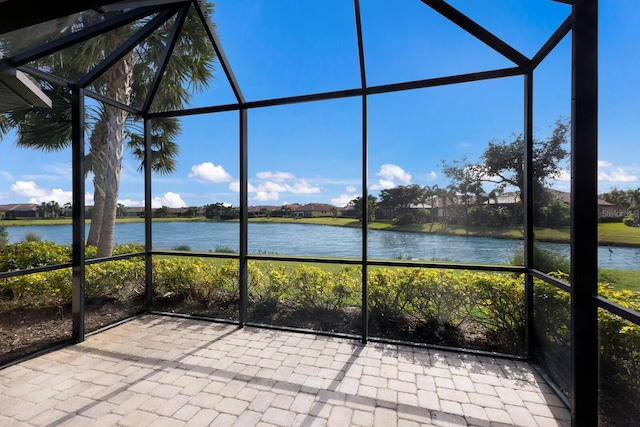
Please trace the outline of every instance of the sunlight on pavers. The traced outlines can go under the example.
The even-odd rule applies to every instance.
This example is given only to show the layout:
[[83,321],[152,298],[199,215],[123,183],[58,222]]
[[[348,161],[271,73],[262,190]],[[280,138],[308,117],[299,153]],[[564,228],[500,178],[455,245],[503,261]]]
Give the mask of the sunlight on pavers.
[[499,424],[543,426],[570,425],[569,411],[539,375],[524,362],[387,344],[361,344],[355,341],[288,332],[259,329],[159,316],[144,316],[88,338],[84,343],[62,349],[10,367],[0,371],[0,425],[30,424],[35,425],[144,425],[264,425],[287,426],[310,425],[486,425]]

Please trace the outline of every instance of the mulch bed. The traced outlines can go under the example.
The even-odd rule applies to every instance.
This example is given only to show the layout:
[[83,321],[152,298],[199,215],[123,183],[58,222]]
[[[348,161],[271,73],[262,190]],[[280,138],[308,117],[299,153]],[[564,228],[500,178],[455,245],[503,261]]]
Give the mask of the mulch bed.
[[[72,315],[70,305],[39,308],[17,308],[0,311],[0,366],[72,338]],[[492,336],[480,326],[467,323],[458,328],[444,328],[432,322],[425,322],[412,317],[390,319],[372,315],[369,322],[369,336],[385,339],[432,344],[444,346],[519,354],[522,344],[505,340],[500,337]],[[361,310],[355,307],[346,310],[312,309],[302,309],[285,304],[251,303],[248,307],[248,321],[254,323],[359,336],[361,332]],[[156,298],[152,304],[155,311],[238,321],[238,300],[221,300],[203,304],[199,302],[180,298]],[[100,300],[86,301],[85,329],[88,333],[145,311],[145,299],[141,297],[125,301]]]

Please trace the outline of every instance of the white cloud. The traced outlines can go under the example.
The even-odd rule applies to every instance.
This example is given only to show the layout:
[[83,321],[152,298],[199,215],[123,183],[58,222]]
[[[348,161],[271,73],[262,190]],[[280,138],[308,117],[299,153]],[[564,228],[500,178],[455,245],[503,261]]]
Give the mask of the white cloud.
[[295,179],[295,175],[292,174],[287,172],[283,172],[277,171],[274,173],[270,171],[267,171],[263,172],[259,172],[255,175],[260,179],[268,179],[276,181],[283,181],[289,179]]
[[568,171],[563,169],[563,170],[560,171],[560,175],[556,178],[558,181],[570,181],[571,179],[571,175]]
[[598,172],[598,179],[601,181],[607,181],[611,182],[616,183],[634,182],[638,180],[638,177],[626,171],[621,167],[617,167],[609,172]]
[[163,206],[166,206],[171,208],[175,208],[186,207],[186,203],[182,200],[180,195],[176,193],[171,192],[167,192],[161,197],[156,197],[152,199],[152,208],[159,208]]
[[4,177],[5,179],[9,181],[13,181],[14,179],[13,175],[10,173],[6,171],[0,171],[0,176]]
[[192,174],[191,172],[188,176],[190,178],[199,178],[203,179],[217,183],[228,182],[232,180],[231,174],[227,173],[221,165],[216,165],[211,162],[205,162],[191,167]]
[[411,181],[411,174],[405,171],[400,167],[396,165],[390,164],[384,164],[376,175],[384,179],[391,181],[399,181],[403,184],[409,184]]
[[460,142],[458,145],[461,147],[466,148],[471,147],[471,144],[467,142]]
[[[240,189],[240,182],[238,181],[232,181],[228,186],[228,187],[231,191],[239,193]],[[250,183],[248,183],[248,191],[251,192],[255,192],[258,190]]]
[[605,161],[598,161],[598,181],[604,181],[614,183],[625,183],[634,182],[638,181],[638,177],[633,173],[628,170],[629,168],[624,167],[620,166],[614,166],[611,162]]
[[[279,200],[280,194],[284,193],[299,194],[313,194],[321,192],[321,188],[310,183],[304,179],[297,179],[293,174],[286,172],[271,172],[269,171],[256,174],[259,179],[264,181],[260,182],[256,185],[248,184],[248,193],[256,193],[252,200],[265,201],[272,201]],[[235,192],[239,192],[240,186],[239,181],[234,181],[229,184],[229,189]],[[286,180],[292,181],[289,184]]]
[[25,197],[31,197],[36,198],[45,196],[48,192],[48,191],[37,186],[37,184],[33,181],[16,181],[11,187],[11,191],[20,196]]
[[275,201],[279,199],[279,193],[277,192],[272,192],[258,191],[257,190],[256,195],[253,199],[253,200],[262,201]]
[[313,194],[318,193],[321,191],[319,187],[313,186],[303,179],[300,181],[295,183],[293,187],[290,191],[295,194]]
[[142,200],[122,199],[124,200],[118,200],[118,203],[123,205],[127,207],[143,207],[144,205],[144,200],[143,200]]
[[356,187],[354,186],[347,186],[346,189],[347,192],[350,193],[354,193],[356,191]]
[[54,201],[61,205],[72,202],[72,191],[65,191],[61,189],[47,189],[39,187],[34,181],[16,181],[11,187],[11,191],[17,195],[22,197],[29,198],[29,203],[38,203]]
[[435,171],[432,171],[428,173],[426,177],[427,181],[435,180],[437,179],[437,175]]
[[359,196],[353,194],[341,194],[339,197],[331,199],[331,203],[335,206],[342,207],[346,206],[350,201],[354,199]]
[[613,164],[607,161],[598,161],[597,164],[598,164],[598,168],[602,168],[611,167],[613,166]]
[[285,185],[269,181],[259,185],[258,190],[259,191],[260,191],[279,192],[277,193],[291,191],[291,187],[289,185]]
[[375,175],[380,177],[379,182],[370,187],[374,190],[379,190],[383,189],[394,188],[400,185],[406,185],[411,183],[411,174],[407,172],[397,165],[389,164],[382,164],[380,171]]
[[397,186],[393,181],[385,180],[379,180],[378,183],[371,185],[370,189],[375,190],[381,190],[385,189],[394,188]]

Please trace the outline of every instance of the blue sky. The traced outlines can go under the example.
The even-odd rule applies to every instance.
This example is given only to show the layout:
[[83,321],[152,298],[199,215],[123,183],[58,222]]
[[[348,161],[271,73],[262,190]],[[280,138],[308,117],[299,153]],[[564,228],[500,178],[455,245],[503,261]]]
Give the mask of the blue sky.
[[[446,186],[448,182],[441,172],[441,160],[477,159],[491,139],[506,140],[523,129],[522,76],[488,81],[369,96],[369,189],[374,195],[382,188],[409,184]],[[353,4],[346,0],[308,1],[218,0],[212,16],[228,58],[246,99],[250,101],[359,87],[360,81]],[[250,205],[321,202],[342,206],[361,193],[361,98],[335,100],[249,110],[249,201]],[[376,85],[509,67],[513,64],[430,9],[418,0],[393,1],[361,0],[367,84]],[[633,81],[640,77],[640,13],[634,0],[601,1],[600,10],[600,41],[599,184],[602,191],[640,187],[640,85]],[[199,206],[216,202],[239,205],[238,180],[238,112],[230,112],[183,118],[177,171],[167,176],[154,176],[152,191],[155,206]],[[531,58],[571,11],[569,6],[548,0],[449,0],[452,5]],[[71,152],[44,153],[16,148],[11,134],[0,143],[0,203],[58,201],[61,205],[71,200]],[[556,120],[570,115],[570,34],[535,72],[534,116],[535,138],[547,138]],[[125,154],[119,200],[130,207],[143,205],[143,178],[129,153]],[[235,102],[220,66],[210,90],[196,96],[192,106],[220,105]],[[564,191],[570,188],[568,168],[553,186]],[[87,204],[92,204],[91,178],[87,179]]]

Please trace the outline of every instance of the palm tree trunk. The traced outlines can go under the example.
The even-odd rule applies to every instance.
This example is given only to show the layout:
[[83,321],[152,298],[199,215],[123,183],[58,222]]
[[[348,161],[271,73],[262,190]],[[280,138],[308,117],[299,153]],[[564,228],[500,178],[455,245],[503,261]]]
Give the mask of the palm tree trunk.
[[90,153],[91,159],[91,169],[94,175],[93,183],[94,185],[94,203],[91,215],[91,223],[87,239],[86,244],[92,246],[98,246],[103,219],[105,195],[104,180],[104,168],[106,152],[107,128],[106,115],[103,111],[93,130],[90,139],[90,143],[91,149]]
[[[105,158],[103,164],[104,182],[104,206],[98,243],[97,256],[102,257],[111,256],[113,248],[120,178],[121,174],[125,133],[125,123],[128,115],[126,111],[110,106],[105,106],[107,131]],[[129,104],[132,88],[134,55],[130,52],[124,58],[105,73],[106,91],[108,96],[115,100],[124,104]],[[120,45],[125,36],[116,31],[107,36],[107,48]]]

